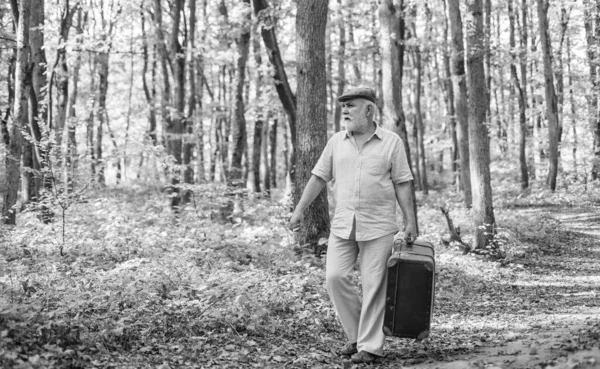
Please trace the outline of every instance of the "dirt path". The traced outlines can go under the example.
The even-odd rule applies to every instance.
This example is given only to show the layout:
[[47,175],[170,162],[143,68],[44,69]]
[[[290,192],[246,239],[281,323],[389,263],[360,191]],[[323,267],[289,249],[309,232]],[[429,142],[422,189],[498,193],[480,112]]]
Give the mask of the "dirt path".
[[[390,368],[402,361],[404,368],[585,368],[600,367],[600,207],[582,209],[578,208],[541,208],[521,209],[520,212],[533,214],[542,211],[562,229],[558,240],[550,248],[542,248],[520,260],[522,267],[504,286],[478,290],[478,296],[456,313],[464,315],[464,325],[455,328],[453,332],[459,341],[462,337],[460,333],[464,330],[470,331],[470,337],[480,336],[468,345],[457,341],[455,354],[448,349],[438,353],[437,358],[431,358],[431,352],[415,357],[414,350],[400,347],[407,342],[393,342],[389,348],[398,352],[387,357]],[[505,295],[500,306],[490,307],[485,302],[494,301],[498,304],[498,296],[493,295],[503,291]],[[444,335],[444,323],[437,321]],[[433,336],[432,340],[440,339]]]

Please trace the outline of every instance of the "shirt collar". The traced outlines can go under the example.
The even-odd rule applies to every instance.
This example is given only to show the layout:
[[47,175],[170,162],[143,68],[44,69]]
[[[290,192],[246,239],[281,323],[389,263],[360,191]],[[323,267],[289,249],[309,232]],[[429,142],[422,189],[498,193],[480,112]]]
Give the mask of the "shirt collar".
[[[376,128],[374,133],[373,136],[375,136],[380,139],[382,139],[383,135],[383,133],[381,128],[374,120],[373,123],[374,124]],[[346,139],[351,137],[350,132],[347,130],[346,130],[343,138]]]

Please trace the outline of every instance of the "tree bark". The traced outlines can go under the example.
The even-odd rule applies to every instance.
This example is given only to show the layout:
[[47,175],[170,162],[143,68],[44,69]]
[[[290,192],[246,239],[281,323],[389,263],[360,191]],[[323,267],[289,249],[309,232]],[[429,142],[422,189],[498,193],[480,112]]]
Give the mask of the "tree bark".
[[[517,53],[520,52],[516,49],[515,32],[515,22],[516,14],[513,5],[513,0],[508,0],[509,24],[510,31],[509,40],[511,56],[511,63],[510,67],[512,84],[514,88],[517,92],[517,96],[519,108],[519,156],[520,178],[521,188],[524,189],[528,188],[529,184],[529,179],[527,163],[526,150],[527,125],[526,116],[526,109],[525,86],[522,87],[519,78],[517,71]],[[522,43],[521,46],[521,51],[527,45]]]
[[[381,31],[381,39],[380,43],[382,63],[382,94],[383,104],[382,125],[388,129],[398,134],[403,141],[405,148],[408,162],[411,172],[413,171],[405,118],[402,103],[402,83],[404,58],[405,8],[403,0],[381,0],[379,7],[379,11]],[[417,221],[417,211],[414,180],[411,184],[411,191],[413,195],[413,212]]]
[[[148,118],[149,122],[148,135],[153,146],[157,146],[157,124],[155,100],[156,95],[155,84],[155,78],[151,78],[151,87],[149,86],[146,75],[148,70],[149,56],[148,44],[145,27],[145,12],[141,9],[141,19],[142,41],[142,57],[143,61],[142,74],[142,84],[146,101],[149,107],[148,110]],[[152,76],[155,76],[156,62],[156,54],[154,55],[152,67]]]
[[[327,99],[325,66],[325,32],[327,20],[328,0],[307,0],[298,3],[296,22],[297,42],[296,54],[297,58],[298,98],[298,133],[295,143],[297,155],[297,174],[294,186],[294,206],[298,204],[303,191],[311,175],[311,171],[318,160],[327,142]],[[320,238],[329,236],[329,218],[327,196],[327,192],[325,188],[305,212],[305,227],[298,233],[297,240],[301,245],[310,244],[315,248]]]
[[474,249],[484,249],[493,242],[495,234],[495,223],[492,200],[492,195],[489,166],[490,162],[488,130],[486,125],[487,97],[483,60],[484,54],[484,39],[482,13],[482,0],[467,0],[468,13],[466,18],[467,42],[468,47],[467,54],[467,66],[469,74],[469,141],[471,180],[473,195],[473,217],[476,233]]
[[549,5],[545,0],[537,0],[537,6],[539,22],[540,41],[542,46],[544,68],[546,113],[548,124],[548,134],[549,170],[546,183],[552,191],[555,191],[558,171],[558,138],[559,128],[557,98],[554,87],[552,52],[550,37],[548,33],[548,22],[547,13]]
[[472,196],[470,166],[469,147],[469,120],[467,101],[467,89],[465,69],[465,60],[463,38],[463,28],[459,4],[459,0],[448,0],[448,13],[447,17],[450,24],[452,43],[452,60],[451,67],[453,78],[452,77],[454,89],[457,93],[455,102],[456,104],[455,110],[458,123],[458,128],[457,135],[459,147],[461,183],[463,189],[465,205],[469,209],[472,205]]
[[[276,117],[271,119],[269,123],[269,148],[270,152],[269,154],[270,162],[269,166],[271,183],[271,188],[277,188],[277,138],[278,118]],[[284,131],[283,135],[284,143],[284,148],[283,152],[285,173],[287,174],[289,172],[288,168],[288,164],[287,131],[284,123]]]

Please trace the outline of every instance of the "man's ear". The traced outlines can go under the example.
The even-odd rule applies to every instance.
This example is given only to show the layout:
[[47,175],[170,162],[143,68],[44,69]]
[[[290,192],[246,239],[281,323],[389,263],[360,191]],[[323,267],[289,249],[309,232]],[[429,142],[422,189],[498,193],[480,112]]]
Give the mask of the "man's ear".
[[373,116],[373,106],[371,104],[367,104],[366,109],[366,115],[369,116]]

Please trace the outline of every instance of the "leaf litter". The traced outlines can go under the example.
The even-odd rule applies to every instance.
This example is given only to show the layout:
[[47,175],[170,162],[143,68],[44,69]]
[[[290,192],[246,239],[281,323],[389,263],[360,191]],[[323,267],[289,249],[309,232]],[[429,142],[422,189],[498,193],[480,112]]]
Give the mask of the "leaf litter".
[[[23,214],[20,221],[28,226],[4,232],[0,268],[0,366],[8,368],[70,367],[75,368],[240,368],[348,368],[361,367],[336,354],[346,342],[324,287],[324,260],[295,247],[283,220],[288,216],[285,205],[257,197],[245,200],[246,215],[235,224],[218,221],[218,187],[207,186],[203,195],[198,195],[196,209],[185,209],[177,218],[168,212],[168,203],[155,200],[161,196],[147,189],[142,194],[122,189],[94,193],[90,201],[74,205],[67,219],[68,229],[64,257],[58,256],[59,230],[41,223],[30,213]],[[596,205],[566,206],[573,198],[532,198],[530,203],[499,202],[497,220],[504,228],[504,257],[501,261],[477,254],[462,255],[457,248],[440,246],[445,221],[437,209],[442,197],[433,195],[421,203],[422,237],[437,245],[436,298],[431,337],[422,342],[388,337],[381,367],[453,368],[588,368],[600,366],[598,351],[600,339],[599,265],[600,211]],[[454,207],[453,216],[466,235],[469,231],[468,212]],[[359,286],[360,278],[356,272],[351,276]]]

